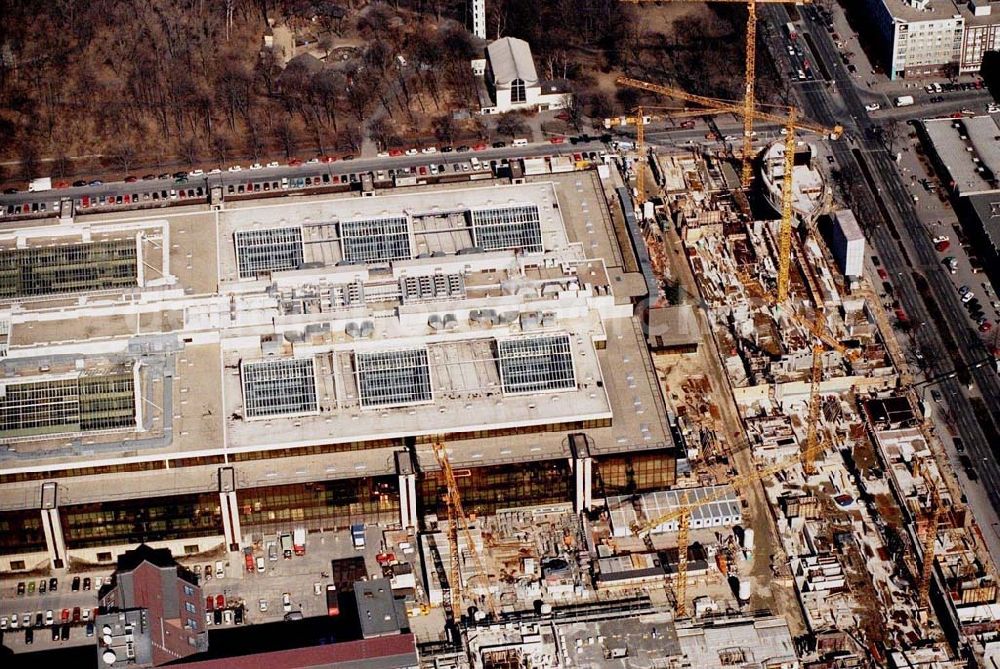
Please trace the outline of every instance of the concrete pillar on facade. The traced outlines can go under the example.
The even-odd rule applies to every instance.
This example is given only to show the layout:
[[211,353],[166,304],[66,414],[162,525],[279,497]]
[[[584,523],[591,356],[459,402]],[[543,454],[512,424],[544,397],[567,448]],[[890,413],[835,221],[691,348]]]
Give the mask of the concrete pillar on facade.
[[41,495],[41,520],[46,543],[46,547],[53,569],[61,569],[67,566],[68,561],[64,534],[59,513],[57,496],[58,492],[58,486],[56,482],[46,482],[42,484]]
[[572,464],[576,483],[575,487],[574,508],[577,513],[589,510],[593,502],[592,494],[593,478],[593,460],[591,456],[589,443],[585,433],[575,433],[570,435],[570,444],[573,460]]
[[224,467],[219,469],[219,489],[221,514],[223,522],[223,531],[228,551],[239,551],[242,544],[242,536],[235,480],[235,473],[233,467]]
[[417,526],[417,507],[416,484],[416,475],[412,457],[410,451],[396,451],[395,456],[398,479],[398,485],[400,509],[400,522],[403,529]]

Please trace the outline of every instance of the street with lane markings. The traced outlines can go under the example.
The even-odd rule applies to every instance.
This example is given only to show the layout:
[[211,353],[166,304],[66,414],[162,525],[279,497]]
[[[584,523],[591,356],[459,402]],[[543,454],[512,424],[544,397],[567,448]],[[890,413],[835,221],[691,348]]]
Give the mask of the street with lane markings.
[[[815,54],[833,75],[833,82],[816,82],[794,87],[808,117],[825,124],[840,123],[848,129],[844,140],[830,143],[835,159],[844,176],[843,182],[851,185],[851,204],[894,284],[897,297],[914,325],[914,345],[928,352],[926,377],[945,376],[937,383],[994,509],[1000,508],[1000,467],[986,433],[997,429],[994,420],[1000,416],[1000,381],[994,368],[980,362],[991,357],[978,333],[968,326],[968,320],[958,296],[932,245],[932,233],[920,220],[894,162],[877,137],[876,124],[869,115],[859,90],[842,64],[832,40],[810,11],[800,12],[819,52]],[[934,319],[917,286],[915,272],[927,281],[930,298],[943,317]],[[788,13],[782,5],[769,5],[761,10],[778,25],[788,21]],[[974,386],[970,389],[952,375],[957,365],[968,367]],[[977,392],[990,415],[976,415],[970,400]],[[919,118],[922,107],[910,107],[909,117]],[[988,537],[988,544],[996,545],[995,537]],[[864,174],[868,173],[874,183],[868,184]]]

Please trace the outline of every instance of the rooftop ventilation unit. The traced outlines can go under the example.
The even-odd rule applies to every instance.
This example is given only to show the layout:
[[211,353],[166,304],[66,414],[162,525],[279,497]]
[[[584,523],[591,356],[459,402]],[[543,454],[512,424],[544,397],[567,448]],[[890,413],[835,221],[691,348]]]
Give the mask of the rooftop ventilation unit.
[[374,332],[374,323],[371,321],[352,322],[347,323],[345,329],[345,333],[350,337],[354,339],[363,338],[369,338],[373,336]]

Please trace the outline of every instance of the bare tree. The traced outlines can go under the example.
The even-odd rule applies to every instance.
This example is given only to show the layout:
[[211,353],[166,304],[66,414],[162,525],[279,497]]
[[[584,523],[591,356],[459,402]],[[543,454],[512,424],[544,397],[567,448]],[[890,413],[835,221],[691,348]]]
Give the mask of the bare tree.
[[251,126],[245,134],[245,149],[249,157],[255,162],[258,160],[263,149],[263,145],[259,134],[255,126]]
[[505,112],[498,117],[496,124],[496,130],[498,135],[510,137],[525,134],[529,132],[529,128],[524,119],[523,115],[517,112]]
[[199,142],[193,137],[189,137],[183,140],[182,140],[179,147],[181,156],[189,166],[193,166],[198,161],[199,155]]
[[136,152],[131,143],[127,142],[121,142],[116,145],[112,151],[111,156],[115,162],[121,169],[124,175],[128,175],[131,167],[134,163],[137,157]]
[[53,176],[65,177],[72,173],[72,162],[64,150],[60,148],[56,153],[53,159]]
[[360,151],[363,140],[363,135],[361,131],[360,126],[352,124],[342,129],[338,134],[338,146],[344,150],[355,151]]
[[369,125],[369,136],[376,145],[379,150],[386,150],[391,140],[395,133],[391,122],[385,116],[380,116],[372,121]]
[[213,136],[211,144],[212,150],[220,168],[227,162],[231,146],[229,140],[225,135],[218,135]]
[[290,119],[286,117],[279,121],[275,129],[276,137],[280,144],[285,154],[286,159],[291,159],[297,148],[296,141],[295,132],[292,126]]
[[435,137],[440,141],[449,143],[453,142],[458,129],[456,124],[451,114],[444,114],[435,118],[432,122],[432,126]]
[[34,141],[24,141],[19,148],[19,159],[22,179],[30,180],[38,176],[40,165],[38,148]]

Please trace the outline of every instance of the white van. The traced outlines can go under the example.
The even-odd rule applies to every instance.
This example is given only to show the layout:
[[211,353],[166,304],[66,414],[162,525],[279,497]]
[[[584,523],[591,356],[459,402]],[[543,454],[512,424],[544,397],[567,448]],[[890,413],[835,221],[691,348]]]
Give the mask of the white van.
[[515,138],[512,142],[512,146],[516,147],[525,146],[529,143],[526,138]]

